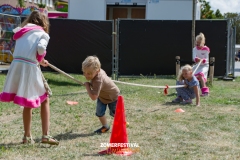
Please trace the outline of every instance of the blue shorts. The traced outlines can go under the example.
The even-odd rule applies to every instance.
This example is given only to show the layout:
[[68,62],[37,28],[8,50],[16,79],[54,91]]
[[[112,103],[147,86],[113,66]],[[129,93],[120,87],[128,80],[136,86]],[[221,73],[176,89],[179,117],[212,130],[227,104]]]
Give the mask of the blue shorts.
[[111,103],[107,104],[102,103],[98,97],[97,101],[96,114],[97,117],[101,117],[105,115],[105,113],[107,105],[108,105],[109,109],[109,114],[113,117],[114,117],[116,108],[117,100]]

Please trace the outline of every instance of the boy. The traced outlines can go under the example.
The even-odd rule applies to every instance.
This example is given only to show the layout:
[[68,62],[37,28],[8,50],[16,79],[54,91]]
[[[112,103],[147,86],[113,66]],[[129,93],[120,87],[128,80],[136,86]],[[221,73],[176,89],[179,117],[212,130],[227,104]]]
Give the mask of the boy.
[[100,122],[102,123],[102,127],[95,131],[93,132],[98,133],[103,133],[107,132],[110,128],[111,127],[107,124],[107,120],[105,116],[106,106],[108,105],[110,112],[110,114],[113,118],[115,114],[117,100],[120,93],[119,89],[111,79],[106,75],[105,71],[101,69],[101,64],[99,60],[96,56],[89,56],[83,61],[82,66],[82,68],[83,74],[87,80],[90,80],[90,82],[85,82],[84,84],[88,93],[89,97],[93,100],[97,100],[96,112],[96,116],[99,117]]

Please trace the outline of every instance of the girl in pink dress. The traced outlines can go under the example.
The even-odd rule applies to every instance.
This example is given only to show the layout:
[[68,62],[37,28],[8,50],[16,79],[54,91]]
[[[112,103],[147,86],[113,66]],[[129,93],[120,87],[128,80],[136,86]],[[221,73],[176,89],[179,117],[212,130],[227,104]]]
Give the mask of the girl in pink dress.
[[[209,94],[209,89],[206,85],[208,72],[209,68],[209,57],[210,49],[206,46],[205,45],[205,37],[203,33],[200,33],[200,34],[196,36],[196,47],[193,48],[193,61],[198,62],[201,60],[202,60],[202,62],[195,73],[196,78],[197,77],[201,84],[201,89],[202,93],[201,96],[208,96]],[[197,65],[196,65],[192,67],[194,71]]]
[[41,75],[41,71],[37,64],[40,64],[45,67],[48,66],[48,61],[44,59],[46,52],[46,48],[48,44],[50,38],[48,34],[49,28],[49,22],[46,16],[38,11],[33,11],[29,16],[22,24],[22,28],[18,27],[12,31],[16,34],[14,34],[13,38],[16,42],[15,50],[13,56],[13,60],[9,69],[4,86],[3,91],[0,95],[0,102],[9,102],[13,101],[13,103],[17,104],[24,107],[23,112],[23,116],[24,134],[22,143],[33,143],[31,132],[32,109],[41,106],[42,133],[42,143],[45,143],[54,145],[58,145],[60,143],[49,135],[50,113],[49,98],[45,88],[43,82]]

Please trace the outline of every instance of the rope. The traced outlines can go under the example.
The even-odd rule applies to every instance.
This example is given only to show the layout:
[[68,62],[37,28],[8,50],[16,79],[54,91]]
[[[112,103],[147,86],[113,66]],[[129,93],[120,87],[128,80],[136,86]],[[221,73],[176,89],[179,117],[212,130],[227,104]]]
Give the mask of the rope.
[[[153,88],[163,89],[168,88],[165,86],[159,86],[147,85],[132,83],[125,82],[113,80],[112,81],[117,83],[129,85],[136,86],[146,87]],[[175,86],[168,86],[169,89],[170,88],[180,88],[186,86],[184,85],[177,85]]]
[[44,76],[41,70],[40,65],[38,65],[39,69],[40,69],[41,75],[43,81],[44,87],[46,90],[49,96],[52,96],[52,92],[47,82],[47,81]]
[[[155,88],[164,89],[164,94],[167,95],[168,93],[168,88],[181,88],[185,86],[186,85],[182,85],[168,86],[169,85],[163,86],[159,86],[147,85],[132,83],[124,82],[120,81],[112,80],[113,82],[123,84],[135,86],[147,87],[151,88]],[[77,80],[73,77],[61,70],[49,63],[48,62],[48,66],[55,70],[56,71],[57,71],[69,78],[73,80],[81,85],[85,85],[83,83]],[[192,74],[194,75],[196,71],[202,62],[202,61],[201,59],[198,63],[197,67],[196,68]]]
[[56,71],[57,71],[69,78],[73,80],[79,84],[82,85],[84,85],[82,82],[76,79],[63,71],[59,69],[53,65],[49,63],[48,62],[48,66],[55,70]]
[[[168,85],[164,86],[158,86],[146,85],[131,83],[124,82],[113,80],[113,82],[118,83],[130,85],[137,86],[146,87],[155,88],[159,88],[164,89],[164,95],[167,95],[168,93],[168,89],[171,88],[180,88],[185,87],[185,85],[181,85],[169,86]],[[199,61],[197,66],[192,74],[193,76],[202,62],[202,60]]]
[[203,60],[203,59],[201,59],[198,64],[196,68],[192,74],[193,76],[202,62]]

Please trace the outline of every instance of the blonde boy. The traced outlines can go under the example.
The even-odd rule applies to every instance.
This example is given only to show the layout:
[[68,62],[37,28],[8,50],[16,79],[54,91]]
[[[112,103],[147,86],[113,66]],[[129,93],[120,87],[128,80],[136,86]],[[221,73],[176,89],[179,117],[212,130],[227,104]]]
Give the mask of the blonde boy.
[[96,112],[96,116],[100,118],[99,119],[102,125],[102,127],[95,131],[93,132],[98,133],[103,133],[107,132],[110,128],[111,127],[107,124],[107,120],[105,116],[105,113],[107,105],[108,105],[110,111],[110,115],[114,117],[116,108],[117,99],[119,94],[120,94],[120,90],[119,89],[111,79],[106,75],[105,71],[101,69],[101,64],[99,60],[96,56],[88,56],[83,62],[82,64],[82,68],[83,74],[87,80],[91,81],[89,82],[85,82],[84,84],[88,93],[89,97],[93,100],[97,100]]

